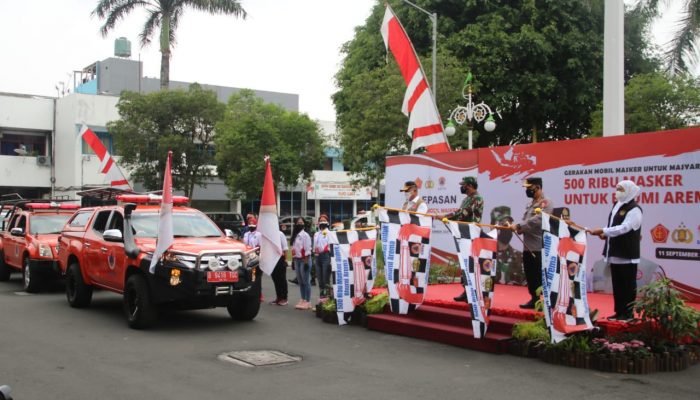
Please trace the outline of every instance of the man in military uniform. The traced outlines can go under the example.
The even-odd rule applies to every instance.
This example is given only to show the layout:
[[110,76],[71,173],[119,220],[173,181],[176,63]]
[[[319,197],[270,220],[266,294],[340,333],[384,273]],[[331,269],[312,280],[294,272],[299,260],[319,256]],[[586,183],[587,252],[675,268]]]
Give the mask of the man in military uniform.
[[542,258],[541,254],[543,233],[541,225],[541,214],[534,212],[538,208],[543,211],[552,214],[553,208],[551,200],[545,197],[542,189],[543,185],[542,179],[538,177],[531,177],[526,179],[523,185],[526,189],[525,193],[527,197],[533,200],[527,204],[522,221],[516,224],[511,226],[513,231],[519,234],[523,234],[523,242],[524,246],[523,261],[525,276],[527,280],[528,291],[530,295],[530,301],[520,305],[520,308],[527,309],[534,309],[537,298],[536,291],[542,284],[542,277],[541,270]]
[[[480,223],[483,211],[484,203],[483,197],[477,192],[478,184],[476,178],[469,176],[461,179],[460,184],[460,189],[461,193],[466,194],[458,210],[442,217],[451,220],[467,222],[473,222]],[[454,298],[455,301],[467,301],[466,291],[463,288],[462,294]],[[462,288],[466,283],[466,276],[462,270],[461,277]]]
[[[522,268],[522,252],[515,249],[510,245],[513,233],[511,230],[500,230],[498,234],[497,243],[497,254],[496,258],[497,270],[497,281],[500,283],[520,285],[525,285],[525,279]],[[511,215],[510,207],[506,206],[500,206],[495,208],[491,212],[491,224],[507,227],[511,226],[514,221]]]

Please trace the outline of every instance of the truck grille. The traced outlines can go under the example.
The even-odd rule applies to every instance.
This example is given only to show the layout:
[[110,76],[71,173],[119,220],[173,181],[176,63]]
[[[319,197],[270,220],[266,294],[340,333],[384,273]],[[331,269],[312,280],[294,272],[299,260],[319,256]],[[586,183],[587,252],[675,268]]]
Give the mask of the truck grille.
[[209,253],[201,256],[199,262],[199,268],[202,270],[217,271],[226,270],[224,269],[235,270],[241,266],[242,266],[242,254],[238,253]]

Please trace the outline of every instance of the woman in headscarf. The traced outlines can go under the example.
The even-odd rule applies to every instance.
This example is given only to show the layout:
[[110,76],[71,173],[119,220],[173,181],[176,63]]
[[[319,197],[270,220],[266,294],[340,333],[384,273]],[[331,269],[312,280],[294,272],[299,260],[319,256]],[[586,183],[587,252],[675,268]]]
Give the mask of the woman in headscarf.
[[627,322],[634,317],[631,303],[636,299],[636,285],[637,269],[640,259],[640,248],[642,217],[642,211],[635,199],[641,189],[633,182],[629,180],[618,182],[614,196],[616,201],[608,218],[607,227],[588,230],[588,232],[606,241],[603,252],[605,262],[610,263],[614,300],[615,314],[607,319]]

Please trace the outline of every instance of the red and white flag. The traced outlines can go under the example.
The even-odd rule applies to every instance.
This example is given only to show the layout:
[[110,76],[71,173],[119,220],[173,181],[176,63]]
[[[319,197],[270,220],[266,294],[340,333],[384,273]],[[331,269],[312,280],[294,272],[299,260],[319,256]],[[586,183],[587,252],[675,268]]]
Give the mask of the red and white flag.
[[81,127],[80,135],[97,156],[101,163],[100,166],[100,173],[105,174],[110,186],[115,188],[124,189],[131,189],[131,186],[121,170],[118,166],[113,158],[109,153],[104,145],[96,134],[84,124]]
[[172,151],[169,151],[165,168],[162,195],[162,199],[159,214],[158,237],[157,236],[156,248],[153,255],[149,269],[149,273],[154,273],[156,264],[164,253],[172,244],[174,240],[173,225],[173,205],[172,182],[171,167]]
[[260,244],[260,267],[263,272],[270,275],[283,253],[280,234],[275,192],[271,171],[269,157],[265,157],[266,168],[257,228],[261,235]]
[[409,117],[408,134],[412,139],[411,153],[424,146],[427,152],[443,152],[450,151],[450,149],[438,111],[422,67],[411,42],[404,29],[388,4],[381,28],[381,32],[386,48],[391,51],[398,64],[407,87],[402,107],[402,112]]

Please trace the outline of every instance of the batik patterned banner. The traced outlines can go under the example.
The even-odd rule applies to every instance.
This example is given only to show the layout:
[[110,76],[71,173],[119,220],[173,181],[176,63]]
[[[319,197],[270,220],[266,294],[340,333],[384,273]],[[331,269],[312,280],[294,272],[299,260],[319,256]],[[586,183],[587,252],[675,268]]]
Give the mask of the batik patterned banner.
[[496,264],[494,259],[497,251],[497,230],[494,229],[487,233],[480,227],[474,224],[467,224],[450,221],[447,225],[454,238],[460,266],[467,278],[465,288],[470,306],[474,338],[481,338],[485,336],[489,323],[490,309],[493,300],[494,284],[496,277]]
[[353,230],[349,231],[329,231],[329,242],[331,246],[331,256],[333,288],[337,309],[339,325],[345,325],[355,307],[365,303],[367,295],[372,289],[376,272],[376,260],[374,256],[376,243],[376,230]]
[[430,260],[430,236],[433,217],[420,215],[384,208],[379,208],[378,213],[381,226],[381,239],[385,265],[385,271],[390,299],[391,310],[395,313],[406,314],[414,310],[423,302],[429,278]]
[[551,339],[554,344],[566,338],[567,334],[591,329],[592,325],[589,315],[589,307],[587,299],[585,258],[587,243],[586,233],[573,228],[543,212],[542,217],[543,238],[542,261],[542,271],[544,306],[544,311],[546,322],[550,329]]

